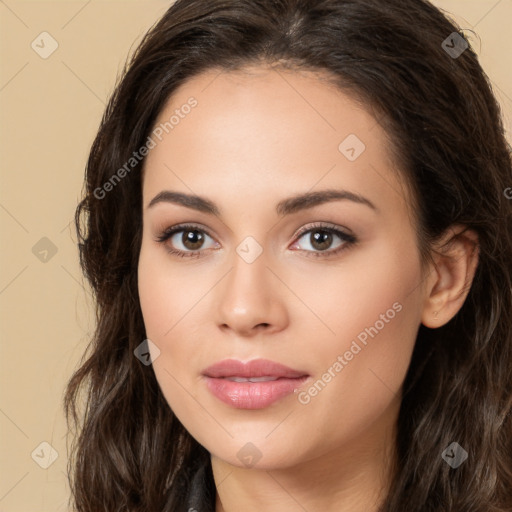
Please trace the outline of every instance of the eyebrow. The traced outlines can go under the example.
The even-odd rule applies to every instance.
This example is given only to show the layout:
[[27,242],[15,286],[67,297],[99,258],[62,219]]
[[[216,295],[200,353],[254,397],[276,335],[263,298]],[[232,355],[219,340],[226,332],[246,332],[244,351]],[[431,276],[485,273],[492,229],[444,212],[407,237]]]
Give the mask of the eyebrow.
[[[377,212],[378,208],[368,199],[358,194],[345,190],[328,189],[321,191],[303,193],[281,200],[276,206],[276,213],[280,216],[284,216],[292,214],[302,210],[308,209],[324,203],[341,200],[347,200],[359,204],[365,205]],[[159,203],[172,203],[212,215],[220,216],[220,210],[215,203],[208,199],[200,196],[187,194],[186,193],[164,190],[157,194],[150,202],[147,207],[148,209]]]

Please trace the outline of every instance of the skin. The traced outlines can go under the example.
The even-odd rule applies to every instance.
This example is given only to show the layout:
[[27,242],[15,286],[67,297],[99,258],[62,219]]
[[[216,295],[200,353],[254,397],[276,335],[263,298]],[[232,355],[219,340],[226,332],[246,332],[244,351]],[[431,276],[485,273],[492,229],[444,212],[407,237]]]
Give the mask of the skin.
[[[409,193],[391,159],[387,135],[369,112],[316,74],[257,67],[238,72],[207,71],[184,84],[171,96],[154,125],[164,122],[193,95],[199,104],[150,150],[143,168],[143,237],[138,270],[140,300],[147,336],[161,352],[153,361],[155,375],[168,404],[193,437],[210,452],[217,491],[217,511],[377,511],[393,475],[395,428],[404,380],[420,323],[435,329],[450,320],[462,306],[477,265],[476,237],[471,231],[456,237],[447,251],[436,253],[429,267],[422,269]],[[233,409],[210,393],[201,374],[206,367],[225,358],[251,359],[266,358],[308,373],[312,378],[298,391],[306,392],[349,348],[359,334],[377,322],[397,302],[402,308],[349,362],[305,405],[292,393],[262,410]],[[329,201],[283,217],[276,214],[275,204],[291,195],[327,189],[344,189],[367,198],[376,208],[348,200]],[[203,230],[202,258],[181,258],[168,253],[170,247],[193,253],[195,247],[183,245],[182,231],[163,243],[155,241],[164,229],[186,222],[196,224]],[[328,223],[354,235],[358,242],[329,257],[344,242],[335,234],[323,253],[309,233],[298,236],[299,230],[318,222]],[[148,203],[164,189],[207,197],[220,208],[217,216],[168,202]],[[352,162],[337,147],[350,134],[356,134],[367,148]],[[255,239],[263,252],[250,264],[235,250],[248,235]],[[250,468],[236,454],[249,442],[260,459]],[[460,233],[462,226],[453,226],[439,244]]]

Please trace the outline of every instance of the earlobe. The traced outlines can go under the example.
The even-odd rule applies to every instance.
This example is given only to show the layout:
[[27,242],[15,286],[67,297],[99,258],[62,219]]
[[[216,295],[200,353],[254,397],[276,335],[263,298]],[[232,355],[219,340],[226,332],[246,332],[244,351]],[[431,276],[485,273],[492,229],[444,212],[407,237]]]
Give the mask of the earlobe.
[[424,326],[431,328],[438,328],[450,321],[461,308],[468,294],[472,284],[478,263],[478,235],[464,226],[457,225],[449,228],[433,249],[433,260],[426,281],[424,303],[421,319]]

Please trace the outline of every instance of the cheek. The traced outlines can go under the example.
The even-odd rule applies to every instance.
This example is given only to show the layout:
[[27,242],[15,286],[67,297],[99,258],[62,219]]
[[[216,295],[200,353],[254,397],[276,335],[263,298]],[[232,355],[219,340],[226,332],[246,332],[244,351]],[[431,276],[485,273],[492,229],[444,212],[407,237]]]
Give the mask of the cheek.
[[198,290],[199,280],[195,280],[196,276],[189,273],[180,272],[178,265],[170,266],[168,256],[164,249],[145,246],[143,241],[139,259],[138,272],[138,285],[140,304],[148,337],[164,340],[170,337],[175,324],[180,320],[198,299],[199,289]]
[[320,269],[316,275],[310,275],[302,293],[309,287],[308,299],[312,309],[321,313],[321,317],[332,332],[326,334],[326,341],[332,338],[332,342],[316,347],[324,353],[318,355],[318,363],[348,351],[355,340],[362,348],[350,363],[351,368],[362,364],[369,379],[368,364],[376,364],[379,368],[386,362],[390,368],[407,366],[408,357],[413,347],[421,316],[421,269],[418,251],[413,237],[406,239],[382,240],[372,245],[372,250],[356,252],[338,270],[323,277]]
[[159,348],[159,356],[153,360],[153,370],[167,401],[177,415],[184,411],[193,410],[196,405],[194,400],[190,399],[182,388],[193,389],[202,367],[198,355],[205,346],[200,344],[205,338],[204,333],[198,331],[201,322],[196,321],[204,314],[202,309],[207,301],[203,300],[214,284],[203,271],[184,271],[180,265],[187,267],[187,263],[171,262],[165,249],[158,247],[152,247],[143,243],[139,257],[138,276],[139,299],[145,327],[146,337]]
[[[421,271],[419,255],[412,236],[410,239],[396,240],[382,239],[372,245],[371,250],[361,250],[347,256],[338,269],[312,268],[295,281],[301,283],[300,288],[295,286],[298,295],[306,297],[311,310],[317,313],[331,332],[325,331],[326,338],[331,337],[338,348],[360,334],[364,342],[366,330],[376,325],[380,339],[387,337],[381,335],[401,327],[405,317],[409,318],[412,326],[419,323],[421,306],[419,299],[421,278]],[[388,342],[399,342],[399,337]]]
[[191,344],[172,342],[177,339],[183,339],[183,329],[187,329],[187,312],[198,299],[190,296],[186,291],[195,288],[188,280],[188,288],[180,281],[179,274],[171,269],[166,258],[166,253],[147,246],[143,243],[139,257],[138,274],[138,286],[140,303],[147,337],[157,346],[160,352],[158,357],[153,360],[152,366],[164,397],[175,413],[181,418],[182,411],[194,410],[194,401],[189,399],[187,394],[183,392],[182,385],[190,389],[190,384],[185,363],[193,361],[193,354],[198,349]]
[[138,271],[138,286],[140,303],[147,335],[151,339],[152,337],[158,338],[169,329],[171,319],[168,312],[173,311],[172,304],[168,303],[173,299],[173,290],[167,284],[164,277],[160,271],[158,260],[151,251],[145,250],[143,245],[140,253]]
[[316,389],[308,388],[302,402],[308,402],[311,414],[324,415],[326,422],[332,412],[323,408],[333,403],[342,404],[343,415],[351,417],[362,425],[375,419],[398,394],[408,368],[421,317],[421,269],[418,255],[413,245],[404,245],[398,250],[392,244],[376,248],[376,253],[368,256],[361,254],[357,264],[351,267],[351,272],[330,283],[330,292],[318,300],[317,307],[321,309],[322,302],[326,321],[335,333],[332,343],[320,343],[315,346],[312,363],[317,370],[316,378],[320,378]]

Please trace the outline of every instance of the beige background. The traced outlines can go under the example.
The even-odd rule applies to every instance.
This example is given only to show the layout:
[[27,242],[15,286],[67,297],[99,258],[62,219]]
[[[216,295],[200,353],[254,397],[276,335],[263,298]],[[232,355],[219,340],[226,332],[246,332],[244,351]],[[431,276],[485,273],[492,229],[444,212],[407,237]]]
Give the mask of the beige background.
[[[128,53],[133,50],[143,34],[167,9],[169,1],[28,1],[0,0],[0,110],[2,121],[0,125],[1,184],[0,193],[0,226],[2,238],[0,281],[1,334],[0,417],[0,512],[66,511],[69,492],[65,475],[67,461],[64,418],[61,403],[64,387],[82,353],[94,325],[90,296],[79,269],[72,220],[81,191],[85,161],[108,96]],[[476,35],[468,33],[503,107],[508,136],[512,141],[512,0],[436,0],[435,4],[451,13],[464,30],[474,30]],[[41,46],[39,33],[47,31],[58,43],[58,49],[45,60],[30,45],[35,40]],[[49,443],[59,455],[46,470],[37,463],[49,461],[50,449],[43,442]],[[45,49],[50,48],[50,40],[45,38]]]

